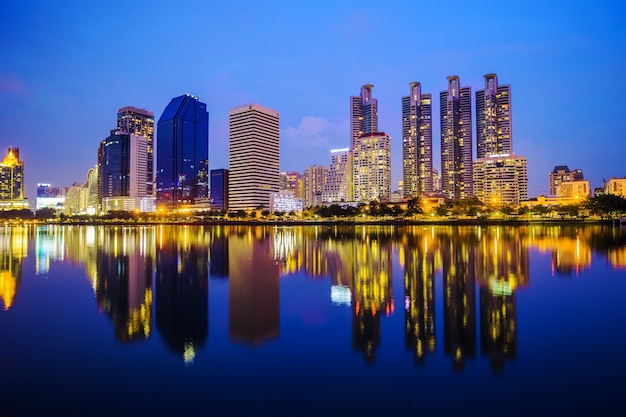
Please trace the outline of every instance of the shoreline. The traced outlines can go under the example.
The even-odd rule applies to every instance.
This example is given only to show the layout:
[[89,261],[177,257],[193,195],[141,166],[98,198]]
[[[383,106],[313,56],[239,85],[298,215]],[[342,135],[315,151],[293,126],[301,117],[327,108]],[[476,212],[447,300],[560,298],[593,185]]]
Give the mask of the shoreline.
[[213,219],[181,220],[163,220],[159,221],[147,220],[65,220],[25,222],[26,224],[43,225],[65,225],[80,226],[84,225],[97,226],[140,226],[159,225],[214,226],[334,226],[417,226],[440,225],[451,226],[455,225],[464,226],[483,226],[504,225],[509,226],[540,225],[561,225],[565,226],[576,225],[615,225],[626,224],[622,219],[610,219],[589,218],[581,219],[555,219],[551,218],[533,219],[477,219],[473,218],[453,219],[389,219],[355,220],[349,219],[309,220],[235,220]]

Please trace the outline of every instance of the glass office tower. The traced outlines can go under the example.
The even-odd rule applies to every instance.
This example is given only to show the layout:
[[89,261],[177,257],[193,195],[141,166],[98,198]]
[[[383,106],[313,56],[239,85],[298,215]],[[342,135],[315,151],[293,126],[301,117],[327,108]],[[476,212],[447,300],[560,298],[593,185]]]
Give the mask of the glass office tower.
[[200,102],[197,97],[187,94],[172,99],[161,115],[157,125],[157,163],[156,186],[157,209],[177,209],[194,204],[197,200],[208,198],[208,121],[209,117],[205,103]]

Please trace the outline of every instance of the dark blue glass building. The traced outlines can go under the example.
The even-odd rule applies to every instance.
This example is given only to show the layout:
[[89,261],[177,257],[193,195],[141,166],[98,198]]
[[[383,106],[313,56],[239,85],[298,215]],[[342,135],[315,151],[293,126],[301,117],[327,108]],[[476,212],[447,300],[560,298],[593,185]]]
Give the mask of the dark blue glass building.
[[156,168],[156,195],[158,208],[175,209],[195,203],[199,199],[208,199],[208,114],[205,103],[200,102],[197,97],[187,94],[172,99],[161,115],[157,125]]
[[210,171],[210,188],[211,208],[217,210],[228,210],[228,169],[217,169]]

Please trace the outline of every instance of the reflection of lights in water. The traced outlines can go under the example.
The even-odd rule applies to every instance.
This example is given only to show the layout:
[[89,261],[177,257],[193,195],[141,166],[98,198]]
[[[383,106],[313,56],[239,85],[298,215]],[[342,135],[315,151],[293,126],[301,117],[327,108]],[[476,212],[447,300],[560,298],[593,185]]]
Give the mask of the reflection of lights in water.
[[183,357],[185,365],[192,365],[195,358],[195,349],[192,341],[186,341],[184,347]]
[[341,285],[332,285],[331,288],[331,300],[333,304],[339,306],[339,305],[350,306],[351,304],[351,292],[348,286]]
[[410,309],[411,300],[409,296],[405,296],[405,310],[407,311],[411,310]]

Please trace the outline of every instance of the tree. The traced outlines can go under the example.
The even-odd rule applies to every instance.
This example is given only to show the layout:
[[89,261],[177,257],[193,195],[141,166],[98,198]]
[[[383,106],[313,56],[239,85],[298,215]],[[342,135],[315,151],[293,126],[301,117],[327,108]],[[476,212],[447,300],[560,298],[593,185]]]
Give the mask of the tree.
[[610,194],[600,194],[589,198],[584,202],[583,206],[593,214],[600,215],[602,218],[607,217],[612,217],[617,216],[626,212],[626,198],[618,195]]

